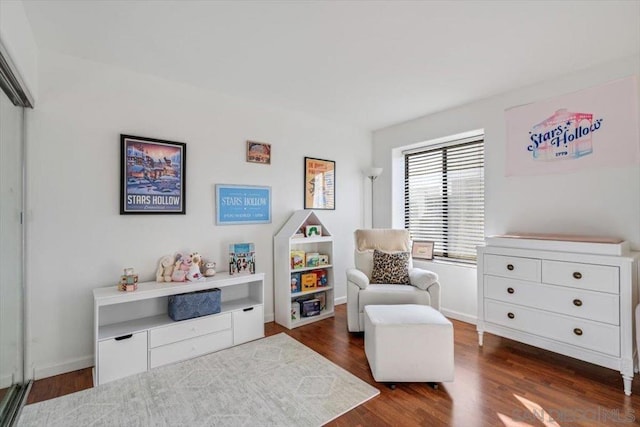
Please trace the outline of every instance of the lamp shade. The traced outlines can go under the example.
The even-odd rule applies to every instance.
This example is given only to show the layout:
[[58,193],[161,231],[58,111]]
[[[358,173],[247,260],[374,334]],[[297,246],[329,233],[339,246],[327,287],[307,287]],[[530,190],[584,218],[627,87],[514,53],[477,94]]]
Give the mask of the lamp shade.
[[365,171],[365,175],[371,179],[376,179],[382,173],[383,169],[384,168],[374,167],[373,167],[366,170]]

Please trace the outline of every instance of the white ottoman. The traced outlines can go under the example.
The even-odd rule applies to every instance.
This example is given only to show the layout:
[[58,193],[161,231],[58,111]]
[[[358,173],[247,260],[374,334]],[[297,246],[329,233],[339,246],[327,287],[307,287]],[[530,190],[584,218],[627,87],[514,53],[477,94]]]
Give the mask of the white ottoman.
[[365,309],[365,351],[374,379],[379,382],[441,382],[454,380],[454,333],[452,323],[438,311],[429,306],[421,305],[367,305]]

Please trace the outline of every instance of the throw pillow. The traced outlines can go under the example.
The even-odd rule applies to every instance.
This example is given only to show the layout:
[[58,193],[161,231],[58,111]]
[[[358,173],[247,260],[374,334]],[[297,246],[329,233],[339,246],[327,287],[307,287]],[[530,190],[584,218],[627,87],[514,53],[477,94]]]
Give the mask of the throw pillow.
[[384,284],[410,284],[409,273],[409,252],[397,252],[391,253],[382,251],[375,249],[373,256],[373,266],[371,283]]

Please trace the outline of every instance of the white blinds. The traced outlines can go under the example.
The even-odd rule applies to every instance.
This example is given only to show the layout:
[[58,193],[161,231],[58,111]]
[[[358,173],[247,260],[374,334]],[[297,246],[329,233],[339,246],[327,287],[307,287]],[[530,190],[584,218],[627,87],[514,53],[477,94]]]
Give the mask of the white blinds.
[[476,246],[484,243],[484,140],[477,140],[472,142],[459,143],[405,154],[405,225],[414,240],[427,240],[435,242],[434,256],[466,262],[476,262]]

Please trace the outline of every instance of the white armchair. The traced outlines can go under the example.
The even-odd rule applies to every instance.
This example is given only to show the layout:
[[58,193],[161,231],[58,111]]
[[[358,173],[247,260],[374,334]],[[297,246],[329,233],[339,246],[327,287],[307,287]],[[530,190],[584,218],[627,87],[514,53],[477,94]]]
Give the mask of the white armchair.
[[[369,305],[417,304],[428,305],[439,311],[440,307],[440,287],[437,274],[430,271],[413,267],[410,254],[411,248],[410,236],[407,230],[385,229],[355,230],[355,268],[347,270],[347,311],[348,331],[353,332],[364,331],[364,306]],[[408,252],[408,268],[409,284],[399,284],[371,283],[374,264],[374,249],[391,253]]]

